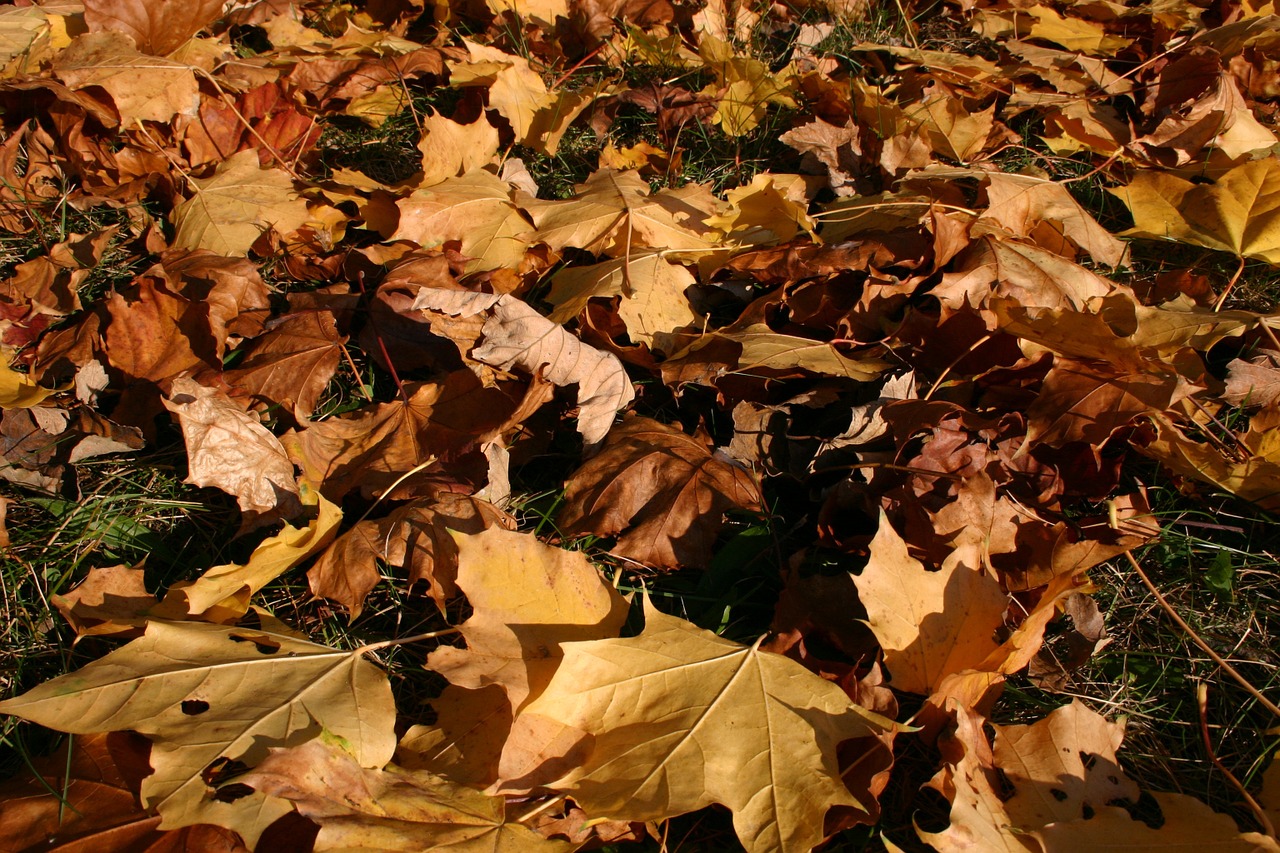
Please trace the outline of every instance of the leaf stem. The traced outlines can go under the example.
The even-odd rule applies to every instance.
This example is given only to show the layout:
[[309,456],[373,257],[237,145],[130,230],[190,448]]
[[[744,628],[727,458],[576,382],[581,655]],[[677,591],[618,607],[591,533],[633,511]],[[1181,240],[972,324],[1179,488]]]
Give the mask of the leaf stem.
[[1276,836],[1275,828],[1266,812],[1244,786],[1218,758],[1213,748],[1208,727],[1207,710],[1208,684],[1201,681],[1197,686],[1197,702],[1200,720],[1200,727],[1203,743],[1209,759],[1243,797],[1260,825],[1266,834],[1272,837]]
[[1238,267],[1236,271],[1217,300],[1214,305],[1214,311],[1220,311],[1229,295],[1240,278],[1245,268],[1246,260],[1244,256],[1241,256]]
[[418,642],[458,633],[461,629],[457,627],[451,627],[445,629],[397,638],[361,646],[353,651],[358,654],[364,654],[393,646]]
[[1255,699],[1275,716],[1280,717],[1280,707],[1268,699],[1233,667],[1207,644],[1176,611],[1160,592],[1130,552],[1125,552],[1125,556],[1146,587],[1152,594],[1160,606],[1187,635],[1200,648],[1220,667],[1238,683]]

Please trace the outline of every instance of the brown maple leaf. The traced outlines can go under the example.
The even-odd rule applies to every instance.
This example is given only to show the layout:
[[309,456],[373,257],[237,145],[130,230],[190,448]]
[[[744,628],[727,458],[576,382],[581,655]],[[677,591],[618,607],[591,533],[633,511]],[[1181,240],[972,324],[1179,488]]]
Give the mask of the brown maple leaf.
[[755,475],[714,454],[703,438],[687,436],[677,429],[646,418],[632,418],[612,430],[601,452],[572,474],[567,481],[566,503],[557,520],[565,535],[618,535],[614,553],[657,567],[707,566],[726,511],[735,510],[757,513],[763,511],[763,499]]

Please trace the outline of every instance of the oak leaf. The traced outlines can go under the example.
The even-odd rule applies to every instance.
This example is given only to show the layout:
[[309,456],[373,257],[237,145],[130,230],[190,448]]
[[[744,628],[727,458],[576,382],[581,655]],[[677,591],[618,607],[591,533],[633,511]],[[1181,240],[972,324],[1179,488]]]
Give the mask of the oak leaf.
[[393,756],[395,707],[385,674],[356,651],[340,651],[278,634],[204,624],[151,622],[141,638],[76,671],[43,684],[18,697],[0,702],[0,713],[16,715],[48,727],[77,734],[134,729],[152,739],[152,774],[141,783],[143,805],[160,811],[163,829],[207,822],[235,828],[251,847],[268,824],[292,809],[286,801],[255,794],[226,803],[216,798],[202,775],[221,758],[253,766],[266,757],[270,746],[295,746],[316,737],[321,729],[344,741],[362,766],[381,767]]
[[470,317],[489,312],[482,328],[483,342],[468,354],[477,361],[504,370],[516,367],[537,374],[558,386],[578,385],[578,429],[587,445],[597,445],[608,432],[616,415],[634,398],[634,391],[625,370],[616,356],[590,347],[513,296],[431,288],[421,288],[413,304],[414,309],[433,311],[453,316]]
[[190,379],[178,377],[171,384],[170,397],[163,403],[177,418],[181,426],[188,456],[189,473],[185,481],[197,486],[219,488],[236,498],[248,526],[255,526],[263,515],[262,523],[272,518],[292,518],[302,511],[294,468],[279,440],[252,414],[246,412],[220,390],[203,386]]
[[884,650],[884,657],[894,689],[927,695],[933,692],[947,676],[977,667],[999,646],[992,635],[1001,627],[1008,600],[998,583],[975,565],[964,563],[965,551],[957,551],[936,571],[927,571],[923,564],[910,556],[905,543],[882,512],[878,530],[870,546],[871,559],[866,568],[854,580],[868,616],[868,623]]
[[1194,183],[1170,173],[1140,170],[1130,184],[1110,191],[1127,205],[1133,214],[1135,225],[1126,235],[1175,240],[1280,265],[1280,161],[1271,156],[1236,166],[1212,184]]
[[190,197],[176,208],[173,215],[176,231],[173,245],[190,249],[207,249],[221,255],[244,255],[265,230],[272,229],[282,235],[288,235],[309,221],[310,217],[306,201],[295,192],[291,176],[280,168],[259,168],[259,157],[256,150],[245,150],[232,155],[218,166],[213,176],[205,179],[190,178]]
[[291,803],[301,814],[321,825],[314,850],[380,853],[435,851],[503,853],[565,853],[577,849],[577,845],[543,838],[524,825],[506,820],[504,801],[422,770],[405,770],[392,765],[384,769],[369,769],[333,742],[318,739],[299,746],[275,750],[253,770],[235,781]]
[[706,567],[727,511],[763,512],[763,499],[758,481],[750,472],[714,455],[703,438],[687,436],[677,428],[646,418],[631,418],[613,429],[601,451],[568,477],[564,506],[557,520],[563,533],[570,535],[595,534],[619,537],[612,552],[649,565],[672,568],[683,566]]
[[569,794],[589,815],[620,820],[661,820],[718,803],[731,809],[738,838],[749,851],[807,851],[822,841],[822,818],[830,807],[838,805],[867,810],[842,782],[834,750],[843,741],[891,732],[895,723],[855,705],[841,689],[785,657],[734,643],[660,611],[645,599],[646,628],[638,637],[565,644],[565,659],[542,695],[526,706],[520,717],[529,721],[544,720],[591,735],[589,750],[578,765],[538,783]]
[[197,33],[222,15],[224,3],[220,0],[84,0],[85,22],[90,32],[109,31],[121,32],[131,37],[140,51],[158,56],[164,56],[172,52]]

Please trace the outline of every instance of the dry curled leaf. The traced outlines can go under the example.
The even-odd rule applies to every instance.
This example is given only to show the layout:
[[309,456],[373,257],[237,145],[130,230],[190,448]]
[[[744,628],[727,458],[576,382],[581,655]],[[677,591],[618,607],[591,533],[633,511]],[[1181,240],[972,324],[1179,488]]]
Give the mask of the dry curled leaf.
[[564,506],[557,520],[563,532],[570,535],[595,534],[619,537],[613,552],[651,566],[673,568],[681,566],[706,566],[727,511],[762,512],[763,500],[758,481],[750,472],[713,453],[702,438],[688,436],[676,428],[645,418],[633,418],[614,428],[600,452],[568,478]]
[[303,511],[293,466],[278,439],[253,415],[246,412],[222,392],[185,378],[176,378],[171,385],[170,396],[163,404],[178,417],[186,443],[189,467],[188,482],[194,485],[216,487],[235,497],[248,524],[260,518],[293,518]]

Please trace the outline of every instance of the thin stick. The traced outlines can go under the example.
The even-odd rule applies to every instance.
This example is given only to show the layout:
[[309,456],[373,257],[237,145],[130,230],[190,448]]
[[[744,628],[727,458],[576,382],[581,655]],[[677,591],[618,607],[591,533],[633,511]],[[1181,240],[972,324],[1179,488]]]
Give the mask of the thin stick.
[[981,346],[992,338],[993,334],[989,333],[978,340],[953,360],[942,372],[929,390],[921,400],[928,401],[959,362],[976,351]]
[[1213,748],[1208,727],[1207,712],[1208,684],[1201,681],[1197,686],[1197,701],[1200,719],[1200,729],[1206,753],[1214,765],[1243,797],[1267,836],[1275,837],[1276,833],[1274,826],[1266,812],[1244,786],[1218,758]]
[[230,96],[213,76],[196,66],[192,66],[192,70],[208,81],[215,88],[224,104],[231,110],[244,127],[273,157],[295,181],[302,181],[303,179],[277,149],[260,134],[240,111]]
[[1246,259],[1241,255],[1238,268],[1215,303],[1214,308],[1215,311],[1220,311],[1232,290],[1240,278],[1245,267]]
[[1205,653],[1264,707],[1274,715],[1280,718],[1280,707],[1268,699],[1233,667],[1210,647],[1180,616],[1159,591],[1130,552],[1126,552],[1125,556],[1129,561],[1143,583],[1153,595],[1160,606],[1194,643],[1202,649]]
[[358,654],[363,654],[398,645],[418,642],[458,633],[461,629],[457,627],[452,627],[401,638],[397,638],[365,645],[353,650]]
[[536,816],[565,801],[567,795],[560,795],[551,798],[539,804],[535,807],[514,820],[515,823],[525,824]]

